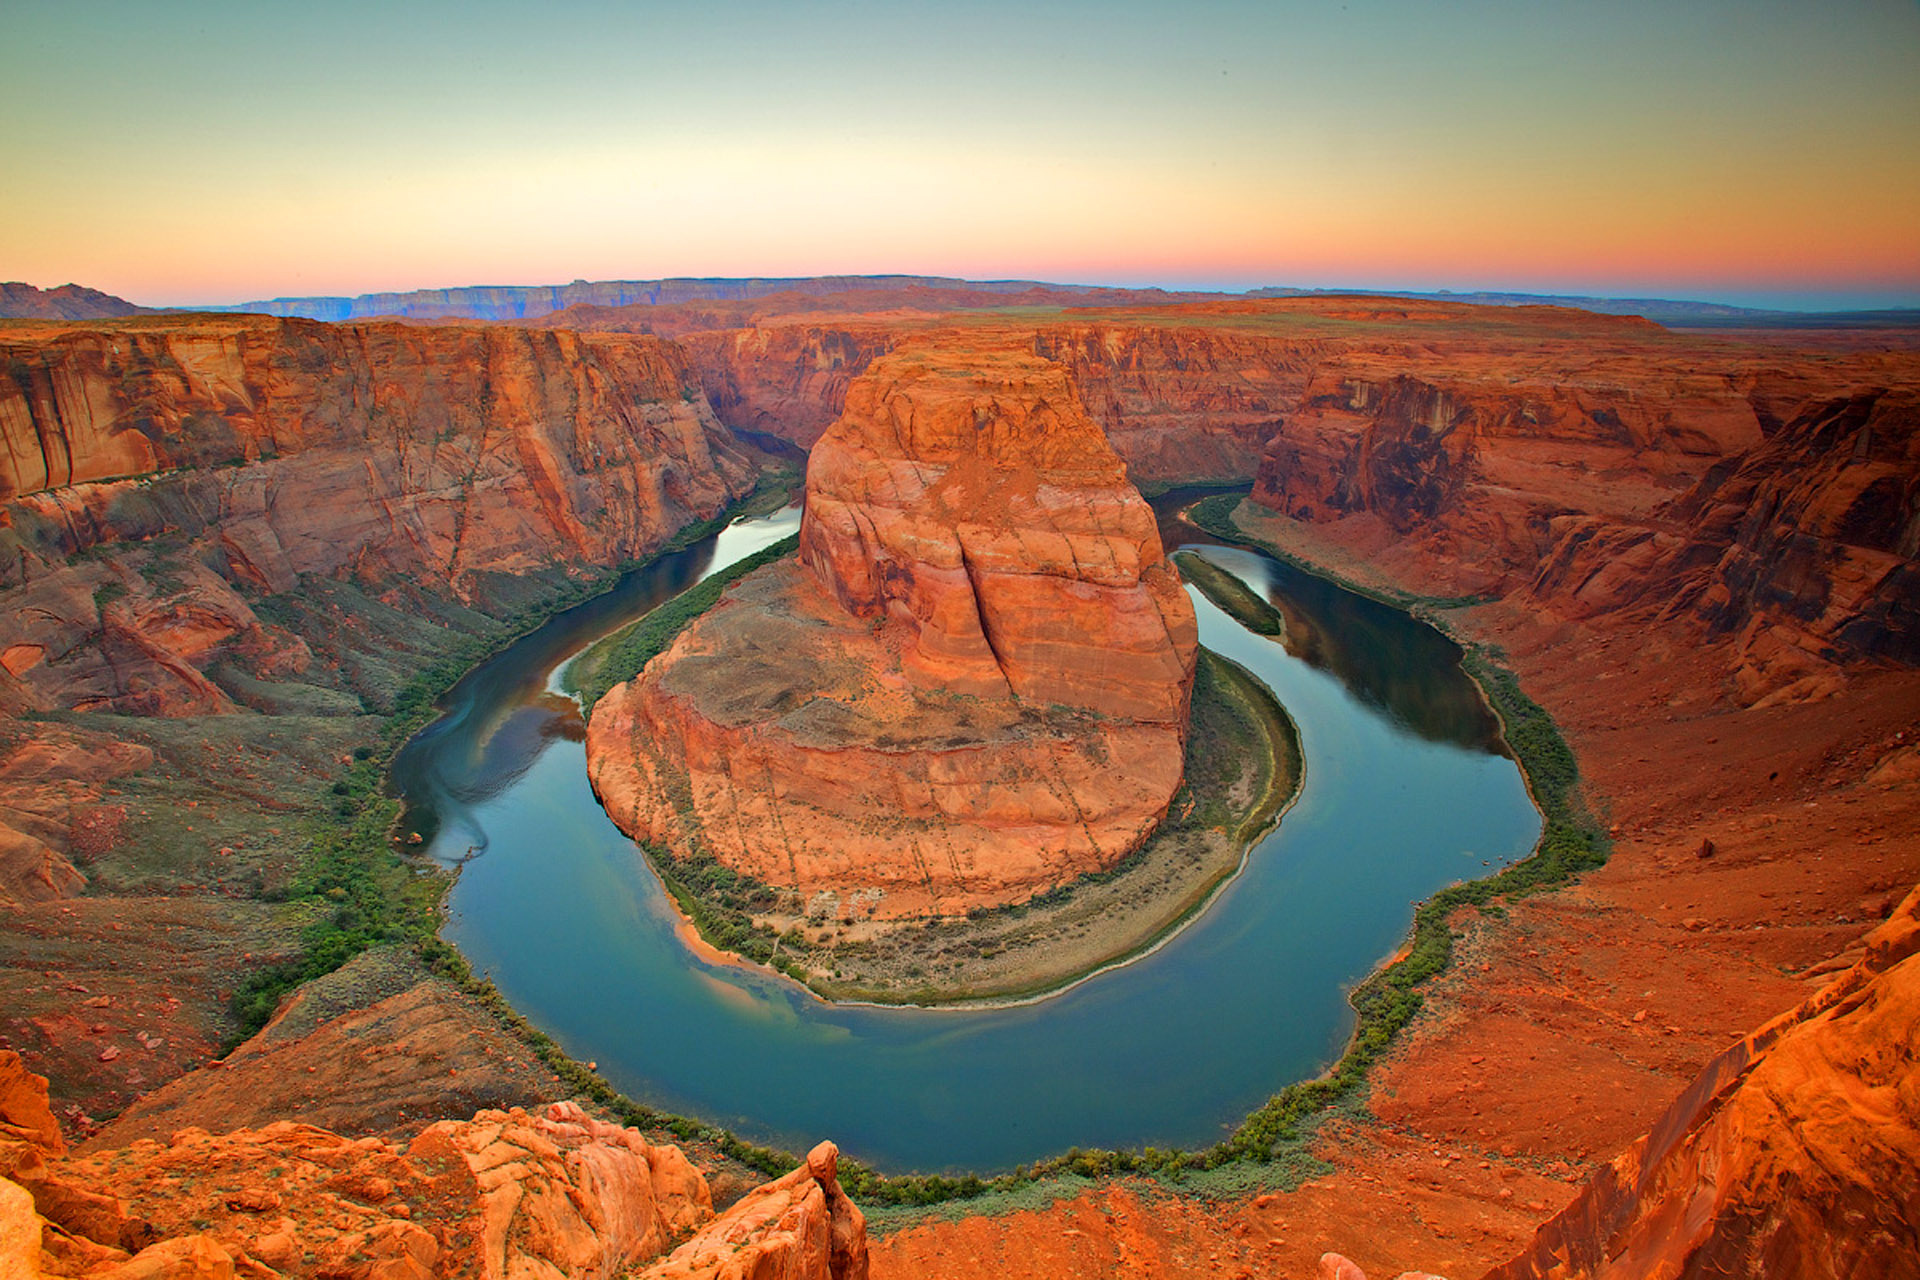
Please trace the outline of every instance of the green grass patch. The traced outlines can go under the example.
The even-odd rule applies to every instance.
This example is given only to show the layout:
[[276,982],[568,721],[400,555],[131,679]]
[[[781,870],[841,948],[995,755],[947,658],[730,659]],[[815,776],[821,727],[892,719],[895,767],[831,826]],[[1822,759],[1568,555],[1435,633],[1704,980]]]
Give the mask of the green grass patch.
[[[1547,824],[1532,856],[1488,879],[1451,886],[1419,906],[1408,954],[1363,982],[1351,999],[1359,1018],[1348,1049],[1323,1077],[1283,1088],[1220,1143],[1204,1149],[1072,1150],[990,1178],[971,1174],[883,1175],[850,1158],[841,1164],[841,1180],[851,1196],[877,1207],[876,1221],[894,1225],[962,1206],[970,1213],[1037,1207],[1114,1176],[1145,1176],[1180,1194],[1233,1196],[1264,1187],[1288,1187],[1326,1170],[1306,1147],[1316,1126],[1329,1115],[1362,1108],[1367,1074],[1421,1007],[1423,987],[1446,968],[1453,950],[1447,917],[1461,906],[1488,905],[1558,884],[1605,861],[1606,842],[1579,798],[1575,758],[1553,723],[1490,649],[1474,649],[1465,662],[1498,716]],[[520,1038],[567,1087],[623,1123],[709,1144],[732,1160],[774,1177],[797,1166],[794,1155],[746,1142],[720,1127],[658,1110],[624,1096],[514,1011],[490,982],[475,977],[456,949],[436,936],[446,879],[419,873],[389,847],[394,803],[379,796],[377,784],[394,749],[433,717],[433,702],[464,670],[514,634],[505,622],[468,640],[418,673],[396,696],[376,747],[367,749],[327,797],[322,832],[290,895],[322,906],[326,914],[309,926],[305,952],[235,997],[236,1011],[263,1022],[287,989],[385,941],[412,945],[429,968],[452,981]],[[770,930],[703,916],[719,904],[745,912],[771,891],[710,861],[654,858],[682,910],[718,945],[780,967],[779,940]],[[723,573],[700,584],[642,622],[609,639],[592,697],[635,672],[720,594],[731,579]],[[1215,527],[1197,511],[1199,526],[1243,544],[1252,541],[1235,526]],[[1222,518],[1240,499],[1231,493],[1202,501]],[[788,543],[749,559],[764,563],[792,549]],[[555,601],[548,614],[576,600]]]
[[[1504,734],[1544,818],[1543,832],[1531,856],[1485,879],[1448,886],[1416,908],[1412,937],[1406,955],[1371,976],[1349,997],[1358,1019],[1345,1053],[1321,1078],[1286,1086],[1247,1117],[1228,1139],[1197,1151],[1137,1150],[1074,1150],[986,1181],[980,1196],[995,1196],[1061,1176],[1094,1179],[1145,1174],[1185,1193],[1229,1192],[1259,1185],[1286,1185],[1325,1171],[1306,1146],[1314,1130],[1328,1115],[1362,1108],[1367,1075],[1422,1007],[1423,988],[1449,966],[1454,946],[1448,916],[1468,905],[1502,911],[1501,902],[1556,886],[1603,864],[1609,850],[1603,833],[1581,799],[1576,758],[1547,713],[1524,692],[1498,652],[1485,646],[1469,649],[1463,664],[1503,723]],[[913,1205],[933,1203],[939,1190],[951,1188],[952,1179],[890,1178],[860,1170],[847,1181],[850,1193],[880,1204]],[[1240,500],[1237,494],[1205,499],[1189,518],[1217,536],[1278,554],[1223,520]]]
[[[387,765],[404,743],[438,716],[437,701],[473,666],[558,613],[599,594],[646,561],[631,561],[592,575],[574,576],[556,570],[519,585],[510,605],[491,618],[456,606],[438,653],[405,655],[408,660],[360,684],[360,698],[384,712],[374,743],[357,746],[343,775],[323,794],[308,821],[308,850],[290,883],[270,896],[315,908],[317,917],[302,930],[298,954],[255,971],[235,989],[228,1006],[236,1025],[229,1048],[264,1027],[283,998],[301,984],[330,973],[375,945],[436,943],[449,876],[395,850],[392,834],[402,806],[383,793]],[[303,631],[336,632],[347,619],[376,622],[387,607],[349,584],[314,580],[261,611],[283,617]],[[723,529],[743,508],[768,500],[771,486],[767,485],[719,516],[685,526],[655,556],[670,554]]]
[[728,586],[755,570],[793,553],[799,542],[796,534],[769,546],[698,583],[626,627],[597,642],[572,662],[563,679],[564,687],[578,696],[587,715],[610,688],[633,678],[655,656],[666,649],[689,623],[714,605]]

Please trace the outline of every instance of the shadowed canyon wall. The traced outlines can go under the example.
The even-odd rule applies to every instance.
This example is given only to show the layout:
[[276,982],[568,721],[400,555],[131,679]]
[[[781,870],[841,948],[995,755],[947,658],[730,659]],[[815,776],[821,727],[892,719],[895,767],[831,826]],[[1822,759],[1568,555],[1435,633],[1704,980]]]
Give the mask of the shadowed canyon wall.
[[1444,594],[1526,597],[1539,610],[1568,618],[1627,608],[1650,618],[1675,612],[1715,635],[1731,633],[1730,686],[1744,702],[1812,696],[1831,686],[1841,656],[1914,662],[1913,561],[1920,525],[1912,391],[1920,366],[1908,335],[1802,338],[1672,333],[1641,319],[1542,307],[1485,308],[1403,299],[1322,298],[1166,306],[1147,311],[1069,310],[1034,318],[984,315],[958,330],[931,316],[760,316],[751,327],[687,334],[692,360],[727,421],[809,444],[842,407],[853,378],[889,347],[936,330],[950,347],[1021,342],[1062,366],[1138,484],[1253,479],[1255,501]]

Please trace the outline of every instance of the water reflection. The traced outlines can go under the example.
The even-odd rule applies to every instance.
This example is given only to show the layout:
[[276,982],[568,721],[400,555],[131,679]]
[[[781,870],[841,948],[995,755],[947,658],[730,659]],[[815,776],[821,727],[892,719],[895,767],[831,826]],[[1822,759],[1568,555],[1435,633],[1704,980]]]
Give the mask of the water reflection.
[[1169,551],[1182,546],[1234,575],[1278,610],[1287,624],[1283,643],[1290,654],[1338,678],[1356,698],[1428,741],[1453,744],[1472,750],[1505,753],[1499,723],[1460,666],[1462,651],[1451,639],[1400,610],[1342,588],[1324,577],[1237,547],[1229,546],[1178,517],[1181,510],[1220,489],[1181,489],[1168,492],[1155,502],[1162,538]]
[[1499,723],[1460,668],[1461,649],[1446,637],[1399,610],[1340,588],[1328,580],[1252,552],[1212,544],[1191,549],[1237,577],[1281,612],[1286,624],[1284,643],[1289,653],[1341,680],[1355,697],[1425,739],[1482,751],[1503,751]]
[[624,575],[610,591],[562,614],[471,671],[439,701],[444,716],[411,739],[396,756],[389,775],[389,791],[407,804],[401,830],[418,834],[444,862],[463,862],[488,848],[488,834],[473,818],[473,809],[515,786],[553,740],[583,741],[586,729],[577,704],[558,687],[567,662],[591,642],[623,627],[709,575],[797,530],[800,508],[792,505],[768,516],[739,521],[717,535]]

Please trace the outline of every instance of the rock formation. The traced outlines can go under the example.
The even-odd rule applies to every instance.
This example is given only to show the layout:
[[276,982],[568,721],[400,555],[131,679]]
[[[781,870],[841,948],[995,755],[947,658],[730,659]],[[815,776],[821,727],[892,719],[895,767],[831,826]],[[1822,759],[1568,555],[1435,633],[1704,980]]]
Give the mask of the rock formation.
[[1574,617],[1629,609],[1695,618],[1713,635],[1730,638],[1736,688],[1749,703],[1817,697],[1838,686],[1840,662],[1877,659],[1920,665],[1920,390],[1872,388],[1808,405],[1759,444],[1716,463],[1691,489],[1642,523],[1606,523],[1592,517],[1563,517],[1552,522],[1553,548],[1528,590],[1529,596]]
[[377,587],[403,580],[466,601],[482,601],[505,574],[615,564],[650,553],[688,520],[711,515],[751,486],[754,467],[702,401],[678,348],[653,338],[473,328],[335,327],[306,322],[206,316],[9,332],[0,344],[10,372],[0,383],[0,594],[14,625],[0,644],[0,708],[97,708],[139,713],[190,714],[231,709],[230,698],[204,674],[221,657],[237,662],[253,679],[295,675],[313,660],[304,645],[254,612],[260,596],[288,592],[308,576],[348,576]]
[[83,1157],[69,1154],[47,1105],[45,1080],[26,1071],[15,1053],[0,1050],[0,1276],[66,1276],[110,1280],[274,1276],[396,1280],[468,1277],[502,1280],[623,1275],[684,1280],[772,1274],[796,1280],[866,1280],[865,1220],[837,1186],[835,1148],[823,1142],[796,1171],[759,1188],[716,1218],[706,1180],[676,1147],[650,1145],[639,1132],[592,1118],[571,1102],[540,1110],[483,1111],[470,1120],[437,1122],[402,1144],[376,1137],[352,1139],[311,1126],[282,1122],[217,1136],[196,1128]]
[[732,428],[776,435],[809,449],[844,412],[848,387],[875,359],[893,347],[899,335],[892,325],[833,325],[789,323],[685,335],[682,340],[717,416]]
[[775,565],[739,585],[633,682],[612,691],[596,706],[588,734],[589,770],[601,799],[624,830],[683,857],[699,852],[802,896],[824,913],[894,916],[1009,902],[1115,862],[1153,830],[1178,785],[1197,638],[1192,610],[1163,553],[1153,519],[1058,366],[1018,351],[921,347],[879,359],[849,391],[846,414],[813,451],[799,564]]
[[641,1280],[699,1280],[704,1277],[830,1277],[834,1280],[866,1280],[869,1272],[864,1216],[837,1184],[837,1147],[824,1141],[794,1171],[754,1189],[661,1262],[643,1272]]

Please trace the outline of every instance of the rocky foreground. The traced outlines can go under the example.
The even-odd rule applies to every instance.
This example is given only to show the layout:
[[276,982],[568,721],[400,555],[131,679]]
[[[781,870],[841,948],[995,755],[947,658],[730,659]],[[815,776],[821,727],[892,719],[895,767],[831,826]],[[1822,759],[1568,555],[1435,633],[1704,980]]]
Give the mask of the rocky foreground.
[[196,1127],[83,1157],[69,1152],[47,1104],[46,1082],[0,1051],[0,1277],[86,1277],[92,1280],[219,1280],[228,1277],[324,1277],[330,1280],[430,1280],[447,1277],[525,1280],[589,1275],[664,1280],[775,1276],[788,1280],[863,1280],[868,1272],[864,1217],[838,1187],[836,1148],[822,1142],[794,1172],[756,1188],[716,1216],[707,1181],[675,1146],[650,1145],[640,1133],[593,1119],[569,1102],[529,1111],[483,1111],[469,1120],[436,1122],[401,1144],[373,1137],[356,1139],[288,1121],[216,1136]]
[[681,858],[701,854],[802,897],[811,912],[833,918],[951,914],[1013,902],[1118,861],[1154,830],[1179,784],[1197,641],[1193,610],[1163,552],[1153,518],[1058,366],[1018,351],[926,347],[900,351],[873,365],[850,392],[846,412],[811,455],[799,563],[773,566],[736,587],[634,681],[615,688],[596,705],[588,733],[589,770],[598,793],[621,828]]

